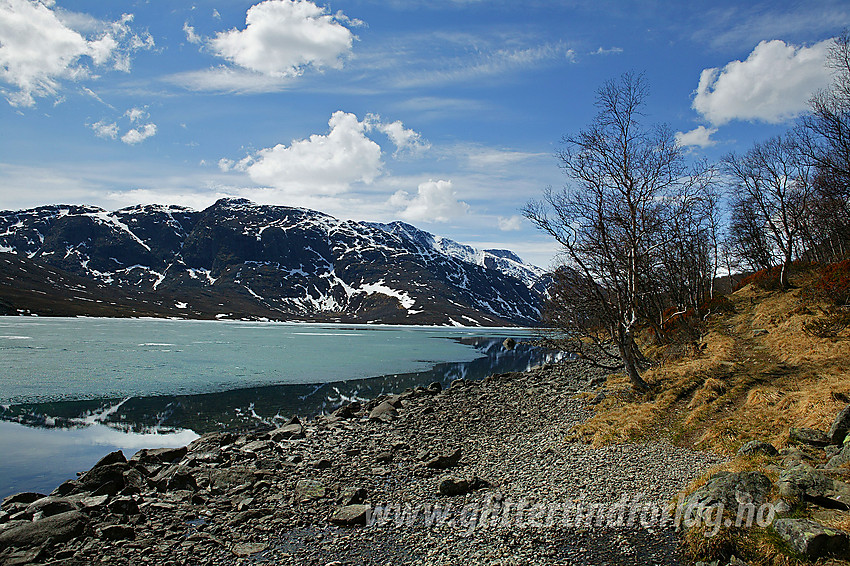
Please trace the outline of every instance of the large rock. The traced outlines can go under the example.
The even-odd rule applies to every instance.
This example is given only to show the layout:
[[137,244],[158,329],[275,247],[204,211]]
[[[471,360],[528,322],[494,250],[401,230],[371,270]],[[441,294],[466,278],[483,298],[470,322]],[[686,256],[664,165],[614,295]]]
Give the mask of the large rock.
[[26,508],[26,513],[34,516],[39,512],[43,518],[74,510],[78,510],[78,505],[65,498],[52,496],[48,496],[30,503]]
[[105,494],[114,495],[124,487],[124,472],[131,468],[127,463],[118,462],[97,466],[93,468],[80,477],[78,481],[82,490],[91,492],[96,495]]
[[426,467],[434,469],[445,469],[453,467],[457,465],[461,457],[462,452],[460,448],[457,448],[454,452],[437,456],[429,460],[425,464]]
[[188,448],[184,445],[183,447],[173,448],[143,449],[135,453],[131,458],[130,463],[137,463],[145,465],[154,464],[172,464],[182,459],[187,454]]
[[827,435],[829,438],[831,443],[839,445],[844,443],[844,441],[850,431],[850,403],[845,408],[838,413]]
[[850,463],[850,442],[846,442],[838,453],[833,456],[828,462],[827,467],[834,468],[838,468]]
[[366,525],[368,515],[371,509],[370,505],[360,504],[354,504],[337,508],[329,518],[329,522],[342,526],[349,526]]
[[834,480],[808,465],[802,463],[782,471],[778,479],[777,485],[781,497],[792,502],[801,502],[806,501],[834,509],[850,510],[850,486],[842,482]]
[[734,516],[736,515],[740,505],[751,503],[757,507],[766,502],[773,483],[768,477],[760,472],[752,471],[744,471],[742,472],[719,472],[715,474],[701,487],[687,497],[684,503],[686,508],[694,509],[715,507],[720,505]]
[[297,482],[294,495],[296,502],[304,502],[323,498],[326,494],[326,488],[318,481],[305,479]]
[[829,445],[830,441],[829,437],[822,431],[808,428],[795,428],[791,427],[789,431],[789,442],[821,447]]
[[0,532],[0,548],[8,546],[19,547],[30,547],[42,545],[49,538],[56,542],[63,542],[82,535],[90,519],[81,512],[74,510],[44,518],[40,520],[23,524]]
[[744,455],[764,454],[770,456],[774,456],[778,454],[777,449],[772,444],[758,440],[751,440],[740,447],[736,454]]
[[269,435],[270,440],[277,442],[283,440],[301,438],[305,437],[303,427],[296,417],[287,424],[270,432]]
[[7,511],[15,507],[25,507],[35,501],[45,497],[44,494],[33,492],[20,492],[6,497],[0,505],[0,510]]
[[457,478],[449,476],[441,479],[438,488],[439,495],[452,496],[462,495],[480,489],[489,487],[490,483],[482,479],[475,476],[471,478]]
[[814,521],[806,519],[794,519],[786,518],[776,520],[773,524],[774,530],[797,552],[813,560],[823,557],[832,556],[846,557],[850,549],[850,538],[846,532],[828,528]]
[[373,420],[379,419],[390,416],[393,416],[397,414],[397,408],[393,404],[388,401],[384,401],[378,405],[370,411],[369,418]]

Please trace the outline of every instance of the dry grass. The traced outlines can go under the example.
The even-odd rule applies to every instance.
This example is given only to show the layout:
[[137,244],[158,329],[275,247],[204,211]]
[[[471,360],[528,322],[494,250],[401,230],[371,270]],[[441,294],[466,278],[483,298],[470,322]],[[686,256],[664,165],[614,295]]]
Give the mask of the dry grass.
[[[663,362],[645,373],[645,379],[653,385],[652,392],[640,395],[632,392],[624,376],[611,376],[606,387],[614,393],[596,407],[594,417],[573,429],[573,438],[595,445],[646,439],[663,439],[678,444],[732,456],[742,444],[753,439],[765,440],[780,449],[788,444],[788,431],[791,426],[828,430],[837,412],[850,402],[850,328],[828,338],[814,336],[804,331],[806,325],[830,312],[829,305],[815,302],[802,290],[819,276],[815,271],[803,272],[793,281],[799,288],[787,292],[762,290],[750,284],[730,296],[735,312],[712,317],[701,343],[682,359]],[[756,565],[787,566],[802,564],[772,530],[723,528],[716,537],[706,538],[698,528],[685,533],[685,542],[692,552],[704,560],[722,559],[734,554]],[[718,471],[760,470],[776,481],[777,469],[767,456],[736,457],[710,470],[687,489],[691,493]],[[850,531],[850,514],[838,512],[816,517],[826,525]],[[850,561],[822,560],[818,564],[847,566]]]
[[[780,447],[785,446],[789,426],[827,430],[837,412],[850,400],[850,329],[835,339],[813,337],[803,332],[803,326],[821,314],[820,304],[806,305],[800,288],[787,292],[765,291],[749,285],[730,296],[737,313],[718,316],[709,321],[709,330],[700,343],[698,353],[660,365],[646,372],[645,378],[655,386],[652,393],[640,395],[632,393],[626,379],[613,376],[607,387],[615,393],[596,408],[595,416],[572,431],[574,438],[597,446],[649,437],[667,438],[679,444],[730,454],[749,439],[762,439]],[[815,276],[804,272],[796,283],[803,286]]]

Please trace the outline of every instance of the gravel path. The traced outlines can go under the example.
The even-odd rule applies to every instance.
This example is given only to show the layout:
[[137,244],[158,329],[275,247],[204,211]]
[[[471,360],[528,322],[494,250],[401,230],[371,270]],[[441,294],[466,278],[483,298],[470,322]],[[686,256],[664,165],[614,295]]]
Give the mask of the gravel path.
[[[46,542],[38,551],[27,550],[36,562],[134,564],[186,563],[193,564],[267,563],[300,565],[512,564],[685,564],[678,537],[671,527],[640,527],[640,511],[646,501],[664,509],[682,488],[719,460],[715,456],[659,444],[619,445],[596,449],[563,440],[570,428],[590,415],[588,403],[574,394],[592,390],[588,379],[599,376],[576,361],[524,372],[494,376],[481,382],[455,382],[449,390],[422,389],[383,399],[304,424],[241,436],[216,433],[202,437],[171,462],[156,454],[141,455],[122,465],[139,472],[146,480],[127,485],[109,501],[78,503],[91,493],[71,485],[76,494],[54,493],[71,501],[86,514],[86,534],[60,546]],[[368,511],[370,520],[385,518],[369,526],[337,526],[327,518],[348,503],[347,511]],[[634,502],[639,495],[634,527],[610,526],[609,521],[624,516],[616,502]],[[114,500],[131,499],[140,506],[137,513],[116,512]],[[26,551],[0,551],[0,562],[13,563]],[[451,477],[448,487],[464,493],[452,496],[438,494],[442,480]],[[0,529],[21,518],[6,510]],[[425,525],[435,506],[445,519]]]

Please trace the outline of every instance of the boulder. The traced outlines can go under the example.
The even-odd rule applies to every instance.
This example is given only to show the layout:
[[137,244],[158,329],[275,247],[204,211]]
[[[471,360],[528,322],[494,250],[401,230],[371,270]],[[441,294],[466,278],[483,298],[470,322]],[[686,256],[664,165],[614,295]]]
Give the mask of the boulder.
[[342,526],[349,526],[366,525],[368,516],[371,509],[370,505],[360,504],[354,504],[337,508],[329,518],[329,522]]
[[829,556],[846,556],[850,549],[850,537],[846,532],[835,529],[827,528],[817,522],[807,519],[798,519],[785,518],[774,521],[773,528],[794,550],[812,560]]
[[380,419],[384,417],[393,416],[397,414],[396,407],[391,403],[387,401],[384,401],[371,410],[369,414],[369,419],[374,420]]
[[442,478],[438,486],[438,491],[440,495],[451,496],[463,495],[472,491],[489,487],[490,483],[482,479],[475,476],[471,478],[463,478],[461,479],[450,476]]
[[78,510],[78,505],[66,498],[53,496],[46,496],[31,503],[27,506],[25,512],[33,516],[40,512],[42,517],[47,517],[74,510]]
[[805,463],[802,463],[782,471],[776,483],[781,497],[792,502],[801,502],[806,501],[830,508],[839,509],[850,509],[850,489],[842,482],[837,482]]
[[183,447],[173,448],[143,449],[135,453],[130,459],[131,464],[137,463],[145,465],[152,464],[169,464],[174,463],[182,459],[188,453],[188,448],[184,445]]
[[25,507],[35,501],[45,497],[44,494],[33,492],[20,492],[6,497],[0,505],[0,510],[7,511],[14,507]]
[[117,450],[108,454],[99,460],[92,468],[92,469],[111,464],[120,463],[126,463],[127,459],[126,458],[121,450]]
[[303,502],[315,500],[323,498],[326,494],[326,488],[320,482],[313,480],[299,480],[296,484],[294,496],[296,502]]
[[516,344],[516,340],[510,337],[507,337],[503,342],[503,346],[505,350],[512,350],[515,348]]
[[442,384],[436,381],[429,384],[426,390],[426,392],[433,393],[438,393],[442,391]]
[[844,443],[844,441],[850,431],[850,403],[845,408],[838,413],[827,435],[832,444],[840,445]]
[[55,542],[63,542],[79,536],[83,533],[89,521],[86,515],[78,511],[74,510],[47,517],[33,522],[29,522],[0,532],[0,547],[12,546],[17,547],[32,547],[42,545],[50,538]]
[[135,529],[131,526],[114,524],[98,528],[97,531],[98,536],[102,539],[111,541],[122,540],[135,540]]
[[426,467],[434,469],[445,469],[453,467],[457,465],[461,457],[462,452],[460,448],[451,453],[439,455],[429,460],[425,464]]
[[832,468],[838,468],[850,463],[850,442],[845,442],[841,450],[830,459],[827,464],[827,467]]
[[685,509],[709,508],[721,505],[735,517],[740,505],[751,503],[757,507],[766,502],[772,486],[770,479],[761,472],[753,471],[745,471],[741,472],[719,472],[715,474],[702,486],[685,499]]
[[121,497],[117,497],[108,503],[107,508],[113,514],[126,516],[131,515],[136,515],[140,513],[138,502],[131,497],[123,496]]
[[775,456],[779,453],[772,444],[757,440],[751,440],[740,447],[737,452],[738,455],[745,455],[762,454],[770,456]]
[[295,416],[294,421],[274,430],[269,433],[269,437],[272,441],[277,442],[290,439],[304,438],[304,430],[302,425]]
[[368,493],[366,489],[361,487],[349,487],[343,489],[337,501],[340,505],[345,506],[361,504],[366,500]]
[[114,495],[124,487],[124,474],[130,467],[127,463],[121,462],[116,462],[95,467],[90,470],[81,476],[78,480],[81,490],[88,491],[95,495],[105,494]]
[[352,402],[347,404],[340,407],[333,411],[332,415],[344,419],[349,419],[357,417],[360,412],[362,411],[362,407],[361,403],[357,401]]
[[818,430],[806,428],[795,428],[791,427],[789,431],[789,442],[821,447],[829,445],[830,441],[829,437],[823,432]]
[[245,558],[264,551],[268,548],[268,544],[255,542],[244,542],[235,544],[231,549],[231,551],[235,556]]

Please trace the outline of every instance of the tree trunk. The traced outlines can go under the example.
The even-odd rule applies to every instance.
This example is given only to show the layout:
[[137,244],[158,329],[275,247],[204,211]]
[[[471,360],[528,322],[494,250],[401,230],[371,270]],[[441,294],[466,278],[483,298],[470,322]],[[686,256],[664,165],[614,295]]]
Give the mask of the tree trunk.
[[634,389],[638,391],[647,391],[650,387],[642,378],[638,370],[637,355],[635,351],[636,346],[630,332],[625,331],[621,326],[617,334],[617,345],[627,374]]
[[789,248],[785,250],[785,258],[780,273],[780,285],[783,290],[787,290],[790,286],[788,276],[792,261],[792,250],[789,246]]

